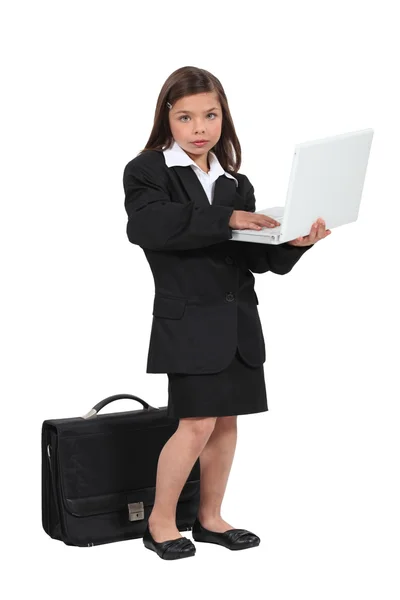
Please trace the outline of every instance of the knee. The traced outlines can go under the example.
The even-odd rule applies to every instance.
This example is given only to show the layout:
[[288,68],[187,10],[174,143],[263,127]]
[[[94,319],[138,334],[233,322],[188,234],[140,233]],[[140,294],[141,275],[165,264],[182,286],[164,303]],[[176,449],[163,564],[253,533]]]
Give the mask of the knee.
[[219,428],[234,429],[237,427],[237,415],[233,415],[231,416],[227,416],[217,417],[216,426],[217,427]]
[[190,417],[186,418],[180,418],[179,423],[179,428],[182,430],[189,431],[192,436],[201,441],[208,438],[212,433],[216,425],[217,417]]

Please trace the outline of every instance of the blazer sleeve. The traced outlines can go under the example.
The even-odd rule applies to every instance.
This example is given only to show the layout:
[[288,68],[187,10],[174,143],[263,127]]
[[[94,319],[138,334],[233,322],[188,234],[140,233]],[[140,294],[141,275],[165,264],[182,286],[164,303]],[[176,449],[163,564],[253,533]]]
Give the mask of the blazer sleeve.
[[[268,271],[282,275],[289,273],[294,266],[305,252],[310,249],[313,245],[305,246],[294,246],[285,242],[277,245],[246,242],[239,242],[243,246],[242,255],[249,270],[255,273],[264,273]],[[246,176],[245,183],[247,187],[247,194],[245,191],[247,211],[255,212],[256,202],[254,192],[254,188]]]
[[159,251],[195,249],[212,245],[232,238],[232,230],[228,223],[235,208],[223,206],[208,206],[200,207],[191,201],[185,204],[172,201],[166,182],[145,166],[128,163],[124,170],[123,181],[125,196],[124,204],[128,217],[126,230],[129,241],[145,249]]

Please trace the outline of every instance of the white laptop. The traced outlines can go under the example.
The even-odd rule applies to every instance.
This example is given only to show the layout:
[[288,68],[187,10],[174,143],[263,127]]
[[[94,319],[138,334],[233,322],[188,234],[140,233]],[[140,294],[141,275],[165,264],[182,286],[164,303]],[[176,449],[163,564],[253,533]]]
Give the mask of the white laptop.
[[258,213],[270,216],[280,222],[280,226],[273,227],[264,227],[260,230],[244,229],[232,229],[232,240],[271,244],[280,244],[309,234],[313,223],[320,217],[324,219],[326,229],[331,229],[357,220],[374,130],[370,128],[295,145],[295,147],[289,184],[285,206],[277,206],[256,211]]

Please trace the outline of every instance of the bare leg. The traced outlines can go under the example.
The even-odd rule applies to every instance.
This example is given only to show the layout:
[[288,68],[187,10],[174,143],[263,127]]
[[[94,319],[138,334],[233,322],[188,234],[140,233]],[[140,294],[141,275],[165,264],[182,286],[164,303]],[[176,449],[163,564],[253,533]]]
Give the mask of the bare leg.
[[218,417],[213,431],[200,455],[201,476],[200,481],[200,502],[198,516],[201,524],[207,529],[220,533],[235,528],[221,518],[221,507],[234,456],[237,439],[237,415],[225,417]]
[[164,446],[159,456],[157,472],[155,502],[148,520],[150,533],[155,541],[160,543],[167,540],[183,537],[176,526],[176,509],[178,500],[184,485],[195,463],[208,440],[215,426],[216,417],[198,417],[194,418],[184,418],[180,419],[178,428]]

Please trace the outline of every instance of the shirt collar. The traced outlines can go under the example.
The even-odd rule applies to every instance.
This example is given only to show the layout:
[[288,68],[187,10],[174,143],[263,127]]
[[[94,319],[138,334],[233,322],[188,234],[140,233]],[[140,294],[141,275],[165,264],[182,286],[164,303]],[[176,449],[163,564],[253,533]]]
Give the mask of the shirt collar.
[[[174,139],[173,147],[163,150],[166,164],[168,167],[177,166],[191,166],[195,168],[200,168],[181,147]],[[238,187],[239,183],[237,179],[223,169],[216,155],[210,151],[209,154],[210,170],[208,174],[210,177],[211,181],[216,180],[219,176],[224,175],[232,179],[236,182],[236,187]]]

